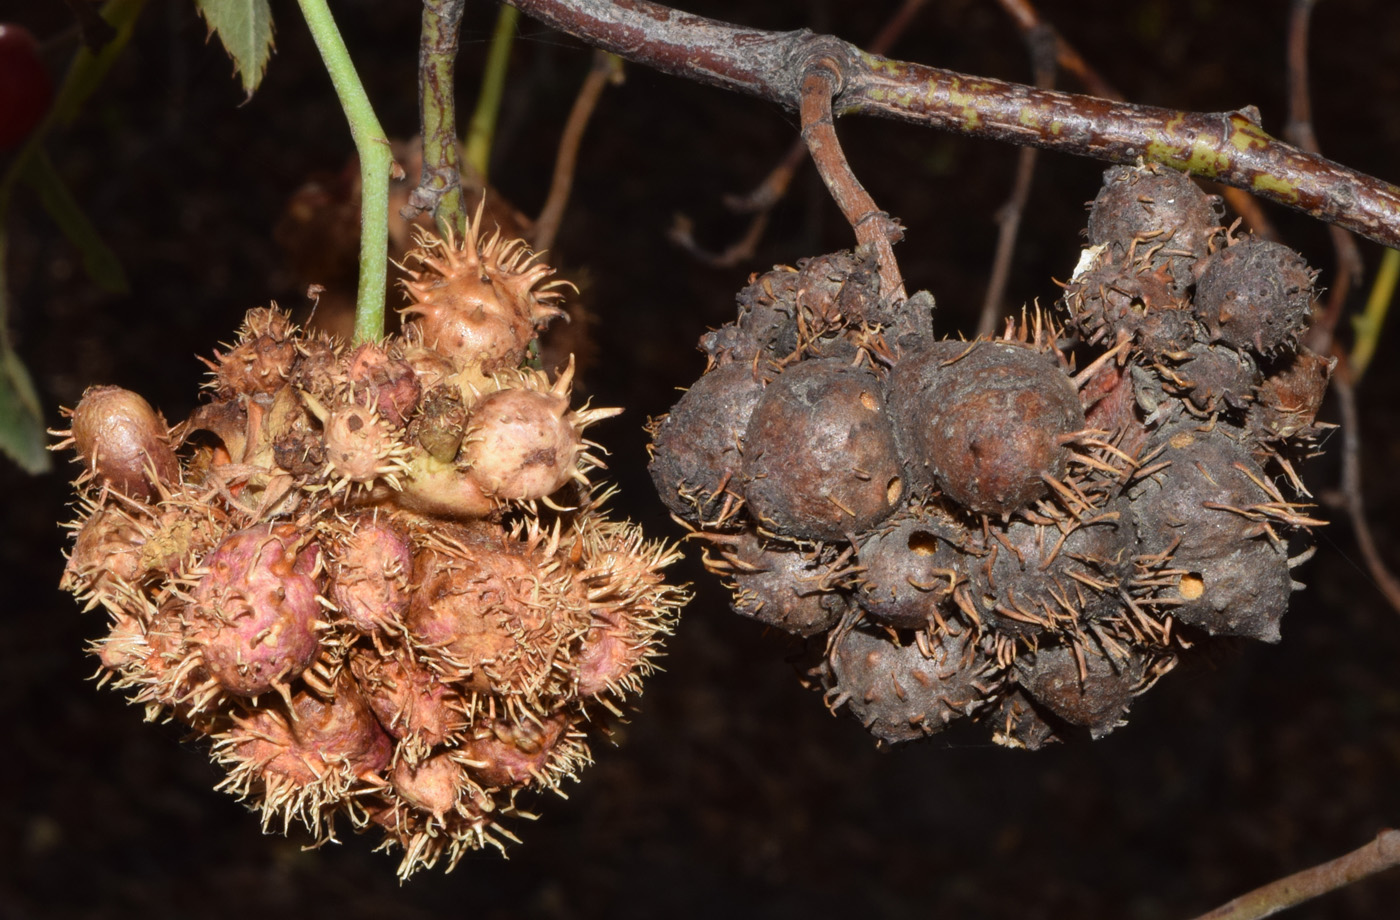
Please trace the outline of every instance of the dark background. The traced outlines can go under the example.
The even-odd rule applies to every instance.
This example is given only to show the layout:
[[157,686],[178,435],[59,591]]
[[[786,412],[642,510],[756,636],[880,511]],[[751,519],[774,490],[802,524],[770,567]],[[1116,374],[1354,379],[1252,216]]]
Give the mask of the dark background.
[[[68,490],[61,473],[33,480],[0,463],[5,525],[0,536],[0,917],[733,917],[1188,918],[1255,885],[1362,845],[1400,812],[1400,621],[1363,572],[1346,522],[1324,528],[1278,646],[1216,642],[1137,702],[1129,726],[1094,744],[1085,739],[1033,754],[994,748],[977,727],[881,754],[854,721],[833,719],[794,677],[785,640],[729,613],[723,590],[692,561],[676,573],[697,591],[633,720],[562,800],[539,801],[540,820],[513,826],[525,843],[397,885],[393,859],[347,832],[344,844],[304,853],[302,837],[263,836],[253,815],[212,787],[220,777],[203,752],[88,680],[96,664],[82,649],[103,624],[57,591]],[[131,275],[131,296],[104,296],[82,275],[74,253],[25,193],[10,216],[12,325],[53,420],[93,382],[136,388],[174,420],[193,408],[204,368],[193,358],[230,337],[244,310],[272,299],[300,309],[305,299],[271,233],[289,196],[310,174],[339,172],[353,147],[294,3],[276,2],[278,48],[262,90],[245,105],[227,59],[185,0],[151,0],[132,46],[72,130],[52,139],[50,152]],[[733,316],[733,296],[752,271],[849,246],[850,234],[809,168],[796,182],[753,263],[724,270],[701,266],[664,239],[675,211],[695,217],[702,240],[720,248],[743,228],[719,199],[754,186],[794,139],[795,117],[766,104],[629,67],[625,86],[606,92],[582,149],[575,194],[556,249],[598,318],[599,359],[585,380],[596,405],[626,405],[626,415],[597,429],[622,492],[613,505],[660,535],[679,535],[650,492],[641,427],[702,371],[696,337]],[[1134,102],[1212,111],[1259,105],[1268,131],[1282,132],[1286,6],[1280,0],[1045,0],[1040,8]],[[1009,192],[1015,149],[867,119],[838,125],[854,166],[878,202],[910,228],[898,252],[910,288],[934,291],[943,332],[972,329],[992,256],[995,212]],[[1400,6],[1388,0],[1325,0],[1313,20],[1316,130],[1329,156],[1394,182],[1400,157]],[[590,57],[576,42],[524,21],[512,66],[492,181],[527,213],[542,205],[559,131]],[[1050,301],[1072,267],[1101,166],[1059,155],[1042,156],[1008,299]],[[1028,60],[1016,29],[991,0],[932,2],[891,55],[980,74],[1028,81]],[[335,3],[345,36],[390,135],[414,134],[417,3]],[[1395,559],[1399,385],[1393,327],[1360,391],[1369,509],[1383,555]],[[865,43],[897,3],[714,2],[690,10],[772,29],[808,27]],[[1301,918],[1381,918],[1400,914],[1400,874],[1364,883],[1289,914]],[[26,22],[47,45],[55,74],[71,52],[63,3],[0,2],[0,19]],[[1306,218],[1270,209],[1286,238],[1330,278],[1332,255],[1324,228]],[[469,107],[495,10],[470,4],[460,86]],[[1324,502],[1337,483],[1337,437],[1306,475]],[[1362,244],[1371,270],[1380,250]]]

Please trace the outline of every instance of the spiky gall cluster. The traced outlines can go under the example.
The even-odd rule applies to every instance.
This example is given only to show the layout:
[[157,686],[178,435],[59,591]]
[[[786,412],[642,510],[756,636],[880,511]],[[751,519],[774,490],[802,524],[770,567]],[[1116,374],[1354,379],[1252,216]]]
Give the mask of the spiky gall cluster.
[[235,343],[214,353],[208,399],[173,429],[138,395],[115,387],[93,387],[74,410],[61,447],[74,447],[82,464],[75,535],[62,585],[111,619],[107,633],[93,643],[101,681],[124,691],[154,719],[175,719],[209,739],[214,757],[229,773],[222,787],[247,800],[270,830],[303,823],[319,841],[333,839],[338,821],[383,835],[383,847],[401,849],[400,876],[514,837],[507,828],[523,794],[557,790],[590,761],[588,744],[639,690],[686,594],[662,580],[675,551],[644,539],[635,525],[608,520],[588,476],[599,465],[583,430],[618,411],[572,407],[573,364],[554,376],[522,365],[537,331],[558,313],[561,282],[521,242],[481,236],[474,224],[461,242],[425,237],[410,260],[405,334],[355,348],[301,331],[276,307],[250,310]]

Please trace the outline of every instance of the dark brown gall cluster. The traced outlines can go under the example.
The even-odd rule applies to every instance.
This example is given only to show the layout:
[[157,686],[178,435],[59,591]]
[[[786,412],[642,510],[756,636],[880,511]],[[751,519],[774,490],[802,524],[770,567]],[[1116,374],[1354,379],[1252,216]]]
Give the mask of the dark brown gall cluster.
[[664,502],[709,547],[706,565],[729,581],[735,612],[805,639],[820,661],[808,674],[832,709],[851,713],[883,744],[913,741],[960,719],[982,722],[999,744],[1034,749],[1080,730],[1097,738],[1123,724],[1133,698],[1153,685],[1191,647],[1216,634],[1277,641],[1298,558],[1311,526],[1294,462],[1311,451],[1330,364],[1297,345],[1311,306],[1313,274],[1291,250],[1233,237],[1221,226],[1219,205],[1180,173],[1154,167],[1114,167],[1090,213],[1088,246],[1064,294],[1065,328],[1040,313],[1023,317],[997,338],[968,342],[933,337],[927,293],[896,303],[882,297],[873,267],[854,253],[837,253],[754,277],[739,296],[738,318],[701,339],[711,365],[668,415],[654,422],[651,473]]

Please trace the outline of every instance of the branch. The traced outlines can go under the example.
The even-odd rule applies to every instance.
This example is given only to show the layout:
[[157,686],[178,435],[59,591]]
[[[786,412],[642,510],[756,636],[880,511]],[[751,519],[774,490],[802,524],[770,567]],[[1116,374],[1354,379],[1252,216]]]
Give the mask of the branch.
[[[1311,153],[1320,153],[1320,147],[1312,123],[1307,57],[1310,19],[1316,0],[1293,0],[1290,18],[1287,58],[1289,97],[1289,115],[1284,135],[1300,148]],[[1324,353],[1332,350],[1332,337],[1345,305],[1352,285],[1360,283],[1363,273],[1362,259],[1354,238],[1344,230],[1334,225],[1328,228],[1336,256],[1335,279],[1330,289],[1326,307],[1316,319],[1307,336],[1307,344],[1315,350]]]
[[[983,302],[977,332],[978,337],[990,337],[1001,314],[1001,307],[1010,274],[1023,213],[1029,198],[1039,151],[1033,147],[1024,147],[1020,152],[1011,195],[999,211],[996,218],[999,228],[992,269]],[[1036,87],[1049,88],[1054,84],[1059,48],[1067,47],[1048,24],[1042,23],[1022,30],[1031,61]],[[1017,13],[1035,15],[1034,8],[1025,0],[1019,0],[1007,7]]]
[[[1055,38],[1057,62],[1059,66],[1076,77],[1087,89],[1091,95],[1114,101],[1124,101],[1123,95],[1088,64],[1072,45],[1045,20],[1028,0],[997,0],[1022,31],[1027,34],[1038,28],[1049,29]],[[1219,192],[1232,209],[1244,219],[1246,227],[1256,235],[1269,240],[1277,240],[1278,236],[1262,209],[1250,194],[1244,190],[1212,183],[1211,191]]]
[[[753,258],[765,230],[772,210],[786,193],[794,177],[806,159],[808,149],[800,136],[777,165],[758,186],[745,196],[727,195],[723,198],[725,204],[732,212],[753,214],[749,226],[741,238],[721,252],[713,253],[702,249],[692,236],[693,223],[686,215],[678,214],[668,234],[672,241],[700,261],[713,267],[730,267]],[[927,0],[905,0],[901,6],[870,41],[868,47],[874,53],[884,54],[903,35]]]
[[1006,13],[1012,17],[1017,26],[1029,40],[1033,33],[1042,32],[1052,39],[1056,65],[1075,76],[1093,95],[1103,98],[1114,99],[1122,98],[1112,85],[1087,63],[1074,47],[1068,43],[1058,31],[1041,17],[1038,11],[1028,0],[997,0]]
[[1400,249],[1400,188],[1285,144],[1262,130],[1252,109],[1221,113],[1193,113],[1126,104],[967,75],[869,54],[844,41],[806,31],[774,32],[744,28],[674,10],[645,0],[507,0],[527,15],[622,57],[671,74],[759,97],[795,109],[800,108],[802,78],[809,64],[824,57],[837,64],[842,89],[832,105],[839,114],[867,114],[912,122],[964,134],[1117,162],[1155,161],[1242,189]]
[[1369,574],[1377,588],[1395,611],[1400,612],[1400,582],[1390,571],[1375,541],[1366,516],[1366,506],[1362,483],[1361,452],[1361,424],[1355,396],[1355,382],[1351,368],[1344,359],[1339,362],[1332,381],[1341,411],[1343,440],[1341,490],[1346,510],[1352,522],[1354,536]]
[[461,192],[460,161],[456,127],[455,98],[455,66],[459,42],[460,26],[465,0],[424,0],[419,57],[420,121],[422,134],[423,158],[420,182],[401,211],[401,216],[410,221],[424,211],[432,213],[440,232],[448,228],[459,235],[463,232],[466,215]]
[[1341,857],[1265,885],[1195,919],[1197,920],[1257,920],[1396,866],[1400,864],[1400,830],[1384,830],[1370,843]]
[[622,63],[616,56],[595,50],[592,66],[581,87],[569,115],[558,147],[551,185],[546,201],[535,223],[531,246],[538,251],[544,251],[552,248],[570,197],[579,149],[584,133],[604,89],[608,83],[620,84],[623,78]]
[[906,299],[901,274],[891,246],[903,237],[899,224],[878,207],[851,170],[835,134],[831,101],[839,89],[839,72],[824,58],[810,66],[803,80],[801,116],[802,138],[825,184],[854,231],[859,245],[874,252],[878,260],[881,283],[881,295],[900,302]]

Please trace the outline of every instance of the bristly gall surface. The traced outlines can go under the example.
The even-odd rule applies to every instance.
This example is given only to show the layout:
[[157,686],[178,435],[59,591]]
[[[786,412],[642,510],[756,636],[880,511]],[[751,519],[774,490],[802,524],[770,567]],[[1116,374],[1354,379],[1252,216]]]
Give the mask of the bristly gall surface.
[[298,328],[275,306],[249,310],[233,344],[214,353],[204,401],[173,430],[139,395],[114,387],[91,387],[60,447],[76,447],[81,463],[72,545],[61,586],[109,618],[105,633],[91,642],[103,682],[127,695],[152,720],[175,719],[206,741],[228,777],[220,784],[258,812],[269,831],[304,824],[317,843],[335,839],[337,825],[380,834],[383,848],[401,850],[399,877],[516,839],[507,827],[533,794],[561,791],[590,762],[589,741],[609,735],[652,671],[687,593],[664,580],[677,550],[645,539],[635,525],[609,520],[589,475],[602,466],[582,432],[621,410],[573,406],[574,363],[552,376],[523,364],[567,289],[522,241],[478,233],[476,221],[461,240],[424,237],[410,256],[405,334],[354,347]]
[[1085,734],[1098,738],[1124,723],[1131,701],[1214,635],[1276,641],[1314,519],[1296,461],[1314,453],[1326,424],[1317,420],[1332,364],[1298,345],[1310,317],[1313,273],[1291,249],[1232,236],[1221,224],[1220,203],[1180,172],[1152,164],[1109,169],[1089,215],[1088,243],[1062,289],[1063,326],[1038,309],[1026,309],[997,336],[970,341],[933,336],[930,293],[899,300],[883,294],[867,253],[832,253],[753,276],[739,294],[736,318],[700,338],[708,368],[669,414],[653,425],[652,476],[663,501],[705,547],[706,568],[725,579],[736,613],[793,635],[800,650],[806,684],[824,690],[829,708],[856,717],[881,745],[916,741],[956,721],[979,723],[999,745],[1030,750]]
[[943,343],[898,366],[892,377],[892,399],[907,468],[918,484],[936,486],[961,505],[975,512],[998,515],[1014,512],[1050,491],[1044,478],[1064,476],[1069,460],[1068,439],[1086,424],[1076,389],[1051,355],[1009,342]]
[[743,482],[750,511],[762,525],[793,536],[814,539],[835,539],[866,529],[891,514],[903,494],[899,462],[879,380],[872,372],[852,366],[841,358],[805,361],[785,371],[769,384],[752,413],[744,437]]

